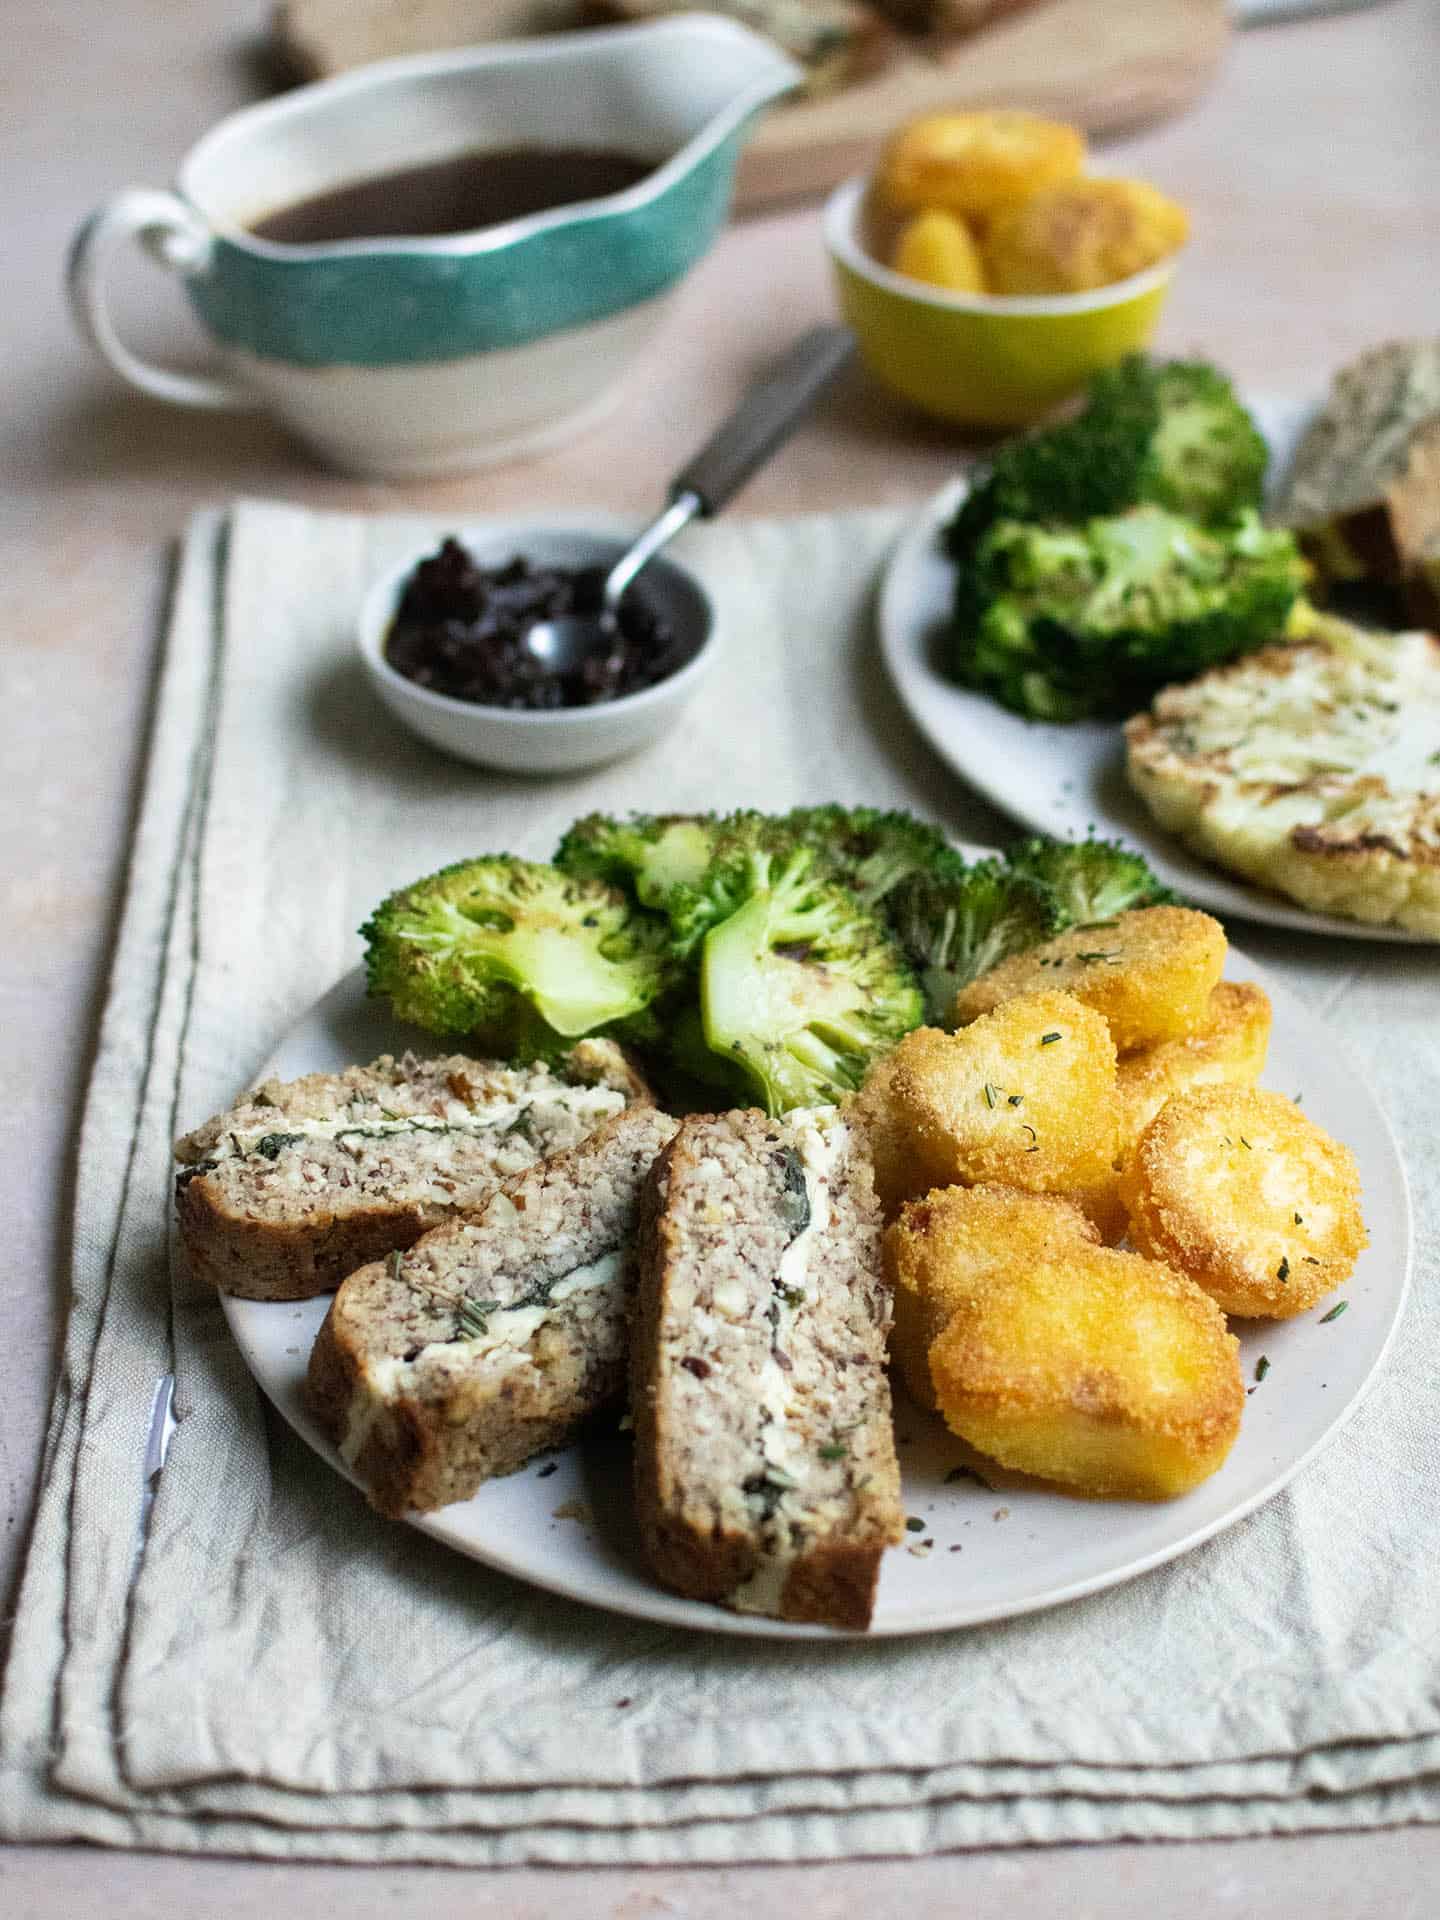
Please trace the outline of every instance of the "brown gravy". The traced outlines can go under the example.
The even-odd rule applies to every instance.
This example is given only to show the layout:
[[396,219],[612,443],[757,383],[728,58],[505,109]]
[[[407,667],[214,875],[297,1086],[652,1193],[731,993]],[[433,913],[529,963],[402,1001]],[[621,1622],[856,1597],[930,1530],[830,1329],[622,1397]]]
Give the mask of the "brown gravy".
[[355,180],[271,211],[247,226],[261,240],[289,244],[322,244],[363,239],[435,237],[467,232],[555,208],[620,192],[638,183],[660,162],[612,149],[535,147],[474,150],[436,162]]

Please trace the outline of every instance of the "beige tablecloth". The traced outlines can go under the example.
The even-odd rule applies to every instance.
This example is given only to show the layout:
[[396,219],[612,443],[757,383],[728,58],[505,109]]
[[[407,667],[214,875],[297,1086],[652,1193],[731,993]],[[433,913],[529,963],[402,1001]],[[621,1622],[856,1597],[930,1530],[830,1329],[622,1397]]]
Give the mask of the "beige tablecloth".
[[[896,520],[868,514],[696,529],[687,550],[722,606],[727,656],[704,702],[647,754],[580,780],[543,784],[487,776],[435,756],[393,729],[361,679],[348,636],[364,583],[415,539],[415,526],[247,504],[191,529],[175,594],[119,949],[83,1130],[70,1326],[0,1723],[0,1833],[278,1856],[492,1863],[777,1860],[1126,1836],[1186,1837],[1360,1826],[1440,1817],[1440,1169],[1440,973],[1434,951],[1245,933],[1245,944],[1323,1012],[1372,1073],[1402,1133],[1420,1221],[1417,1295],[1392,1365],[1351,1426],[1285,1495],[1185,1559],[1108,1594],[993,1628],[905,1641],[819,1645],[706,1637],[605,1615],[531,1590],[376,1516],[262,1404],[215,1305],[167,1256],[171,1136],[232,1098],[286,1027],[359,956],[355,927],[385,890],[451,858],[503,847],[542,857],[582,809],[778,804],[832,797],[912,806],[979,840],[1004,831],[931,757],[898,711],[873,651],[868,600]],[[155,1380],[173,1365],[180,1422],[138,1552],[145,1438]]]

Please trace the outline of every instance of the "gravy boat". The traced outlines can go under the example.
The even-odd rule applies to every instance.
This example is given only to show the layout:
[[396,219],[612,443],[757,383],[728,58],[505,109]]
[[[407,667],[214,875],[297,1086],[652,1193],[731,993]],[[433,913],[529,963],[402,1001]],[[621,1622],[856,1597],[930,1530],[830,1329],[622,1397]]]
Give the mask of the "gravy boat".
[[[639,26],[563,34],[380,62],[234,113],[204,136],[180,164],[173,190],[126,189],[95,211],[75,236],[68,275],[71,304],[82,333],[121,376],[154,398],[194,408],[266,408],[325,460],[347,470],[385,476],[438,475],[537,452],[584,429],[620,398],[620,378],[651,337],[669,296],[710,247],[729,210],[739,149],[760,110],[796,85],[801,71],[762,37],[719,17],[694,13]],[[655,157],[655,169],[628,190],[462,234],[295,245],[265,241],[247,229],[269,212],[361,178],[441,161],[464,152],[530,145],[609,148]],[[180,373],[143,360],[120,340],[106,295],[106,261],[117,246],[134,238],[177,275],[218,350],[220,367],[209,376]]]

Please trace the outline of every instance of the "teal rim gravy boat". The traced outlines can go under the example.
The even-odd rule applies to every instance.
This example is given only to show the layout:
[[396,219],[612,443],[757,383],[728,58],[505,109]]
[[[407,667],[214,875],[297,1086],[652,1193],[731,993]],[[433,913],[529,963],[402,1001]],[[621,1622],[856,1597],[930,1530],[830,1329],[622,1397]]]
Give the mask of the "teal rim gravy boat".
[[[378,63],[237,112],[208,133],[180,164],[174,192],[129,189],[99,208],[76,234],[68,273],[72,308],[83,333],[121,376],[158,399],[203,408],[266,407],[333,464],[374,474],[441,473],[535,451],[580,429],[617,399],[616,380],[650,336],[668,295],[710,247],[728,212],[740,145],[759,110],[795,86],[800,71],[767,41],[728,20],[697,13],[641,26],[563,34]],[[630,190],[462,234],[291,245],[262,240],[246,229],[271,211],[347,182],[489,146],[607,146],[656,157],[655,169]],[[184,375],[140,360],[120,340],[105,297],[104,264],[115,245],[133,238],[178,275],[221,356],[217,376]]]

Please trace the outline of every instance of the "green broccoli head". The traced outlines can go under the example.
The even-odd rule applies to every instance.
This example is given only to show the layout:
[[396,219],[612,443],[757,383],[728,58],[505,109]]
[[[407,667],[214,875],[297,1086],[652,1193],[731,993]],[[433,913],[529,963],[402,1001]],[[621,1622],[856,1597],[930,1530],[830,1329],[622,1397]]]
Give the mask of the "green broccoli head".
[[635,814],[624,820],[596,813],[576,821],[561,840],[554,864],[568,874],[597,879],[631,892],[644,907],[662,907],[674,887],[698,881],[711,861],[721,824],[715,816],[678,814],[658,815]]
[[1177,902],[1178,895],[1158,881],[1142,855],[1118,842],[1101,840],[1092,836],[1080,843],[1037,837],[1022,840],[1007,850],[1006,861],[1010,871],[1034,880],[1050,891],[1060,909],[1060,929],[1114,919],[1124,911]]
[[461,1034],[505,1057],[532,1058],[557,1054],[578,1036],[636,1017],[660,994],[669,977],[664,923],[636,910],[622,893],[602,882],[501,855],[456,863],[389,896],[364,926],[368,991],[389,1000],[397,1016],[438,1033]]
[[886,900],[887,919],[919,976],[927,1021],[934,1025],[948,1022],[958,990],[1009,956],[1044,941],[1061,928],[1064,920],[1055,894],[1041,878],[990,859],[970,865],[953,852],[927,870],[907,877]]
[[1204,362],[1172,362],[1151,371],[1159,403],[1157,425],[1144,465],[1136,498],[1204,522],[1218,523],[1260,506],[1269,453],[1263,438],[1226,377]]
[[1304,582],[1304,567],[1290,533],[1264,530],[1251,510],[1224,528],[1206,530],[1159,507],[1145,506],[1075,527],[1043,527],[1006,519],[993,526],[958,579],[950,661],[956,680],[983,690],[1028,718],[1057,721],[1132,714],[1168,682],[1187,679],[1265,644],[1280,634]]
[[946,549],[957,562],[968,562],[991,527],[1003,520],[1074,525],[1149,502],[1205,522],[1224,521],[1259,504],[1267,460],[1266,444],[1225,376],[1204,362],[1154,363],[1135,353],[1097,375],[1088,390],[1085,409],[1077,418],[1004,445],[996,454],[986,479],[971,491],[944,533]]
[[830,880],[811,849],[792,845],[786,852],[744,848],[715,863],[708,883],[728,911],[705,933],[700,964],[700,998],[705,1044],[741,1072],[768,1112],[778,1115],[794,1107],[831,1103],[860,1085],[872,1060],[895,1045],[923,1016],[923,1000],[904,955],[883,924],[846,889]]
[[970,492],[944,533],[946,549],[956,561],[967,562],[988,531],[1000,520],[1073,523],[1124,510],[1138,500],[1140,480],[1160,419],[1159,397],[1152,383],[1136,376],[1146,363],[1137,355],[1095,383],[1090,403],[1078,418],[1005,444],[997,451],[986,479]]
[[867,906],[873,906],[908,875],[925,869],[938,858],[950,856],[947,840],[941,829],[904,811],[833,805],[796,809],[777,818],[780,834],[812,849],[824,865]]

